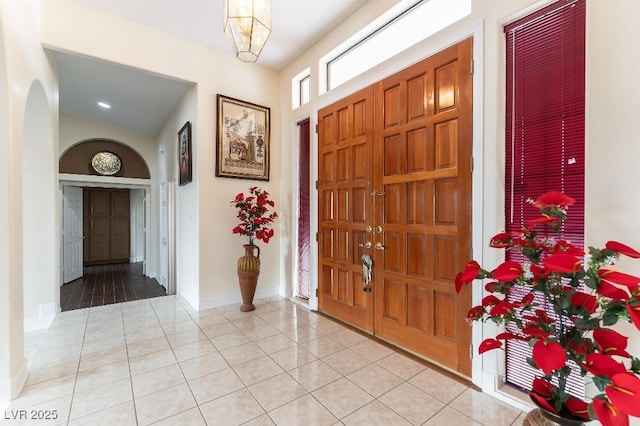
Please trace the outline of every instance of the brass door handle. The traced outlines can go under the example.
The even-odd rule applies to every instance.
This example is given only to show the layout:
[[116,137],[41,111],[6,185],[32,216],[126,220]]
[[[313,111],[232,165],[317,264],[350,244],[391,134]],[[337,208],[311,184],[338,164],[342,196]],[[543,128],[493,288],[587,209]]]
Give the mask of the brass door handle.
[[385,248],[382,244],[381,242],[376,242],[374,246],[375,249],[380,250],[384,250]]
[[357,246],[361,247],[366,248],[368,249],[371,248],[372,244],[370,241],[367,241],[367,242],[363,244],[364,243],[362,243]]

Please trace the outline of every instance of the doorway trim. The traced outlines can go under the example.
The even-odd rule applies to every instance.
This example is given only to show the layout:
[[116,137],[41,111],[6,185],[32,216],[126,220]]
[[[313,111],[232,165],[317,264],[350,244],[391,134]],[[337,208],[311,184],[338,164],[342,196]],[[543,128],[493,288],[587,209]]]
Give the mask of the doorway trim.
[[[318,123],[318,112],[323,108],[384,78],[394,74],[463,40],[470,37],[474,39],[472,56],[474,63],[473,84],[473,149],[472,154],[473,162],[472,185],[472,241],[473,257],[483,265],[484,245],[483,225],[484,221],[483,207],[484,201],[484,102],[483,96],[484,86],[484,35],[483,22],[478,22],[445,39],[435,41],[428,39],[414,46],[401,54],[402,58],[393,58],[380,65],[375,72],[367,73],[319,97],[311,113],[311,128],[315,130]],[[509,399],[510,404],[512,398],[502,393],[498,394],[497,375],[489,370],[497,370],[498,359],[488,361],[485,354],[484,361],[488,367],[483,370],[483,360],[477,356],[473,356],[471,378],[473,383],[492,395],[504,400]],[[318,178],[317,155],[312,162],[310,170],[312,186],[311,191],[311,236],[318,234],[318,191],[313,184]],[[318,300],[316,293],[318,286],[318,243],[311,246],[311,275],[309,307],[313,310],[318,310]],[[483,324],[474,324],[472,331],[472,344],[475,349],[482,342]],[[474,286],[472,290],[472,305],[480,304],[482,299],[482,286]],[[312,130],[311,153],[318,153],[318,134]],[[293,139],[297,140],[295,133],[298,124],[304,117],[297,117],[292,120],[291,129]],[[296,192],[292,198],[292,207],[299,202]],[[299,184],[295,178],[294,189]]]
[[[150,218],[150,204],[151,186],[152,184],[150,179],[116,178],[97,178],[94,180],[87,180],[88,176],[80,175],[60,174],[58,197],[58,209],[62,218],[62,196],[64,186],[89,187],[111,188],[134,189],[140,189],[144,190],[145,206],[145,210],[144,214],[147,221],[145,226],[143,271],[146,276],[155,277],[148,274],[147,264],[151,253],[151,243],[148,218]],[[62,250],[61,249],[59,258],[60,272],[59,282],[61,287],[63,284],[63,272],[64,260]],[[62,231],[59,235],[59,247],[62,248]]]

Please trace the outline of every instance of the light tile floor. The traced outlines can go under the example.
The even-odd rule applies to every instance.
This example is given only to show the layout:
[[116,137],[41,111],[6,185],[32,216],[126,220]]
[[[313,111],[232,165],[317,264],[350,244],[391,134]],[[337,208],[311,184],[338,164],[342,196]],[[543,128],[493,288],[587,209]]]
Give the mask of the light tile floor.
[[241,313],[236,305],[196,312],[175,297],[169,296],[60,313],[47,331],[26,333],[25,346],[30,365],[28,382],[21,396],[11,403],[5,414],[50,415],[55,412],[58,419],[33,421],[3,420],[1,424],[136,425],[386,425],[476,425],[497,426],[521,424],[523,414],[518,410],[442,374],[428,366],[335,322],[284,299],[277,298],[257,300],[255,312]]

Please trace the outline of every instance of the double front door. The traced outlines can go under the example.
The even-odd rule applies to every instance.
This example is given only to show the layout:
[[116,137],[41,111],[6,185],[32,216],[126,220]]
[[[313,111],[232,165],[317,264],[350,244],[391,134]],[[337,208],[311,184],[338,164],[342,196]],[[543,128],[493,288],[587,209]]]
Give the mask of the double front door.
[[[455,294],[454,281],[456,273],[463,268],[470,256],[471,242],[472,93],[472,39],[468,39],[319,111],[318,121],[319,287],[319,310],[465,376],[471,376],[470,348],[471,329],[464,319],[472,301],[468,285],[460,295]],[[371,264],[371,269],[363,268],[363,262]]]

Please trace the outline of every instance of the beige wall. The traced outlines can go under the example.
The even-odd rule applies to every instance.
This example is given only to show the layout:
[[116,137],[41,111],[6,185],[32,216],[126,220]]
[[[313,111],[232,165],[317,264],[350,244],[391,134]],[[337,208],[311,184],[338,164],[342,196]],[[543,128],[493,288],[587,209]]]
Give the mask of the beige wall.
[[[43,0],[43,21],[42,42],[47,47],[85,55],[195,83],[195,108],[180,117],[180,127],[166,131],[164,138],[171,133],[175,134],[186,120],[193,121],[194,183],[178,188],[178,216],[183,224],[189,223],[188,259],[178,254],[178,270],[189,271],[178,278],[186,280],[186,288],[198,288],[188,299],[194,306],[203,307],[240,301],[235,265],[242,252],[243,239],[230,233],[234,225],[235,211],[225,202],[257,182],[215,177],[216,94],[222,94],[272,108],[271,122],[280,123],[280,115],[277,107],[280,97],[277,72],[241,62],[227,54],[215,51],[202,45],[193,44],[169,35],[84,6],[72,0]],[[277,292],[281,281],[278,260],[280,256],[278,238],[262,251],[264,260],[257,294],[273,294]],[[257,183],[272,194],[277,205],[280,201],[280,128],[272,126],[271,182]]]
[[[57,98],[58,94],[56,73],[40,46],[40,2],[36,0],[0,1],[0,80],[0,125],[0,206],[0,307],[0,398],[15,397],[26,379],[26,367],[24,358],[23,337],[24,314],[23,309],[23,268],[34,267],[33,259],[23,259],[23,230],[32,224],[23,221],[23,159],[25,122],[47,127],[48,131],[42,132],[49,137],[39,141],[47,158],[38,158],[47,167],[53,168],[54,157],[50,152],[57,152],[57,123],[58,117]],[[33,84],[41,85],[36,98],[43,100],[36,109],[38,116],[25,119],[25,112]],[[45,230],[49,236],[59,233],[57,208],[47,216]],[[42,197],[49,203],[55,203],[55,182],[41,185]],[[50,276],[57,277],[59,273],[56,262],[48,262]],[[58,258],[58,247],[53,245],[48,252],[52,259]],[[56,303],[53,299],[43,303]]]

